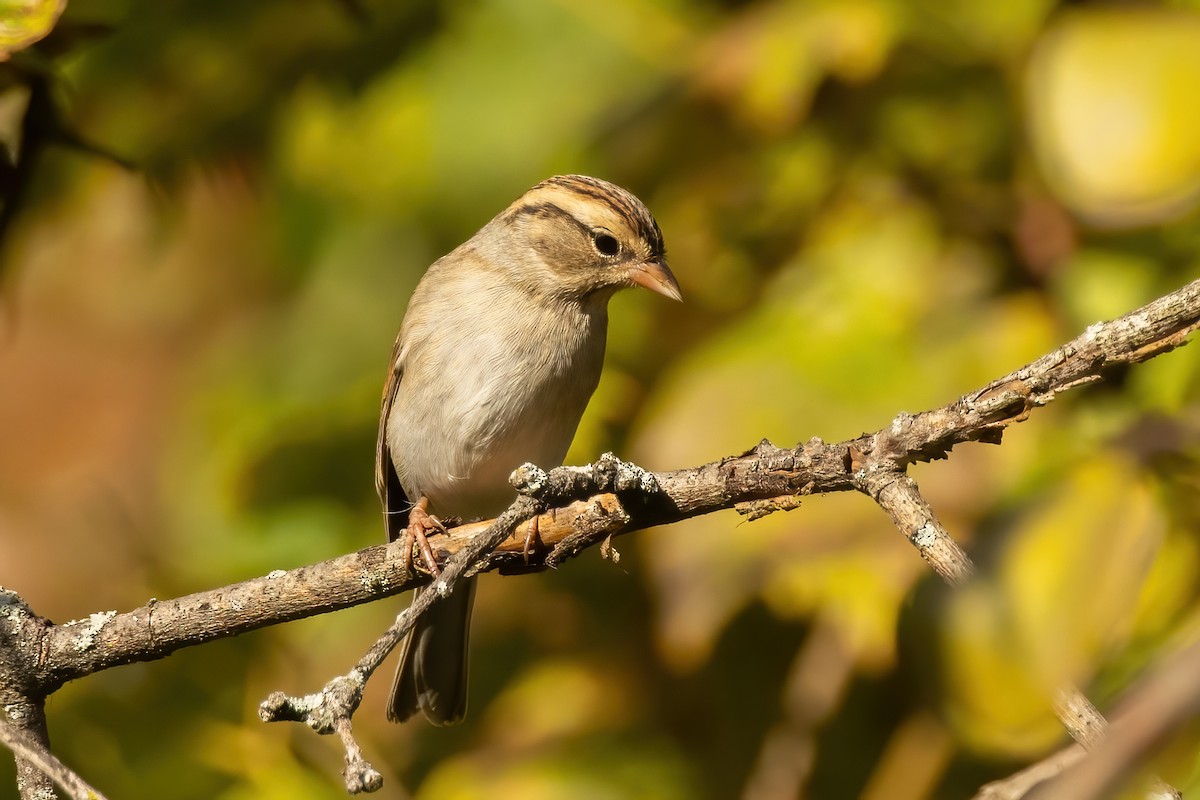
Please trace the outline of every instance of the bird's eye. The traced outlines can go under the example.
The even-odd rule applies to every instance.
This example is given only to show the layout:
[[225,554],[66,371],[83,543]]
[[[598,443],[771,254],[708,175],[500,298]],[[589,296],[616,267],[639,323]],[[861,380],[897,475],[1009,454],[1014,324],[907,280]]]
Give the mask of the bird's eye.
[[621,247],[619,241],[612,235],[605,231],[593,231],[592,238],[593,245],[598,253],[605,256],[614,256],[619,254]]

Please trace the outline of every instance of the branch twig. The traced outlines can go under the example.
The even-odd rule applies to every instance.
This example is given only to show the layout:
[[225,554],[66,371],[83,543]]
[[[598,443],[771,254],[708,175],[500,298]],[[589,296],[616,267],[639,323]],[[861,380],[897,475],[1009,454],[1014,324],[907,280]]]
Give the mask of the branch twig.
[[338,733],[346,752],[343,779],[350,794],[375,791],[382,787],[382,776],[364,757],[361,748],[353,736],[351,720],[361,701],[364,688],[371,676],[420,617],[435,601],[450,595],[460,578],[474,573],[477,561],[510,537],[519,523],[536,515],[541,508],[537,501],[522,496],[481,534],[473,538],[448,561],[441,576],[434,584],[434,591],[421,592],[349,672],[330,681],[320,692],[297,698],[276,691],[260,704],[259,715],[264,722],[287,721],[303,722],[320,734]]
[[1056,776],[1069,767],[1084,759],[1088,752],[1076,742],[1068,746],[1018,772],[985,785],[973,796],[972,800],[1023,800],[1040,783]]
[[[55,783],[64,790],[72,800],[106,800],[103,795],[87,783],[77,774],[51,753],[46,743],[37,739],[28,732],[16,727],[0,716],[0,743],[11,750],[18,759],[18,791],[22,798],[40,798],[50,796],[47,792],[52,792],[52,787]],[[48,784],[44,779],[49,779],[53,784]]]

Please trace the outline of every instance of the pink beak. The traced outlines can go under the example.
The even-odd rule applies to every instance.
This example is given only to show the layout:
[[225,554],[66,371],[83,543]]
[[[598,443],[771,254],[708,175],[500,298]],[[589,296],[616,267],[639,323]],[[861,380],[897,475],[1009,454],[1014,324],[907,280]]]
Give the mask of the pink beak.
[[628,274],[629,279],[635,284],[677,301],[682,301],[682,297],[677,281],[665,262],[657,261],[647,261],[639,264],[631,268]]

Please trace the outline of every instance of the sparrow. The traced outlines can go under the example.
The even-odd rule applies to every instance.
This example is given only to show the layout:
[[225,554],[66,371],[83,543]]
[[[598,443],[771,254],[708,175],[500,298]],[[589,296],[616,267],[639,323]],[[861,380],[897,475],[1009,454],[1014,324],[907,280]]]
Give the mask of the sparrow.
[[[389,541],[403,537],[418,545],[432,571],[437,571],[426,540],[444,530],[438,517],[487,518],[502,512],[515,497],[507,476],[525,461],[546,468],[561,465],[585,408],[598,383],[604,358],[609,298],[624,287],[643,287],[677,301],[682,295],[667,262],[661,230],[644,204],[629,192],[609,182],[580,175],[551,177],[534,186],[456,249],[431,264],[412,295],[394,346],[382,403],[377,444],[376,485],[383,507]],[[404,721],[420,710],[433,725],[449,725],[463,720],[467,703],[468,634],[476,581],[473,577],[432,605],[404,640],[387,714],[392,721]]]

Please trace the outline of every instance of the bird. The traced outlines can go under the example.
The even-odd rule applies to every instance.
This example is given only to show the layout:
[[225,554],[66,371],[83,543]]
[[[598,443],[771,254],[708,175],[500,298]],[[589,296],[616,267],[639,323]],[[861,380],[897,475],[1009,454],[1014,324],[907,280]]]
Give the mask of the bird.
[[[604,359],[610,298],[621,288],[642,287],[676,301],[683,299],[677,281],[667,264],[662,233],[652,214],[637,197],[613,183],[582,175],[558,175],[537,183],[465,242],[429,266],[411,296],[393,349],[382,401],[376,453],[376,486],[382,503],[389,541],[406,538],[409,558],[416,543],[432,573],[437,570],[426,539],[443,531],[441,517],[486,518],[503,511],[515,496],[507,476],[526,461],[548,469],[562,463],[585,408],[598,383]],[[404,640],[386,716],[400,723],[420,712],[434,725],[452,725],[464,719],[467,703],[468,636],[476,579],[470,578],[430,606]]]

